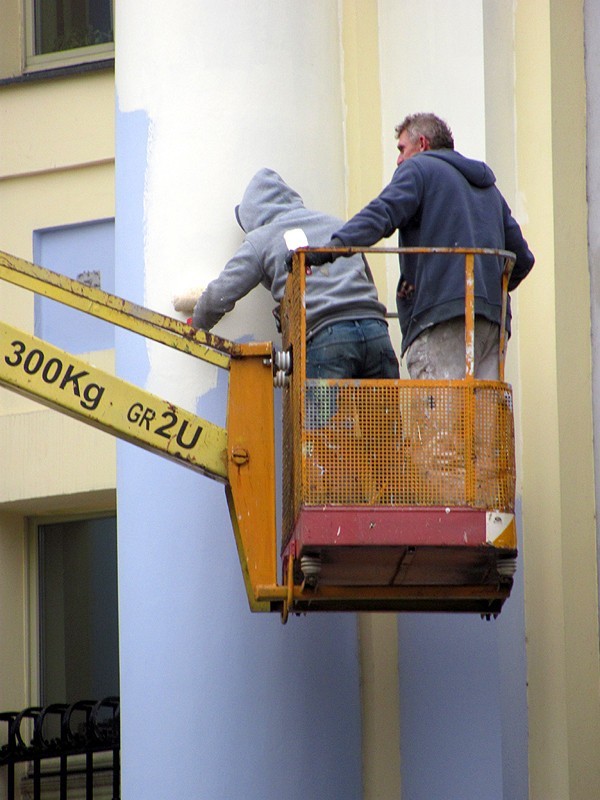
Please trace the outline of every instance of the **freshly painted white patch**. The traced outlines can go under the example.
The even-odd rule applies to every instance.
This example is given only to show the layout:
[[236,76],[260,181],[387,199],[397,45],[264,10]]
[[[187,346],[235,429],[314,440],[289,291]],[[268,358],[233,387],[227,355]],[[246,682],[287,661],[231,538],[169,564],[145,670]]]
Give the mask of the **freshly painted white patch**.
[[[173,311],[172,299],[176,286],[206,285],[217,276],[244,239],[233,213],[251,176],[263,166],[274,168],[304,197],[307,206],[341,215],[345,206],[342,127],[335,121],[342,118],[338,48],[331,45],[331,31],[337,46],[337,4],[310,1],[300,4],[270,0],[256,4],[193,2],[178,3],[177,12],[157,0],[117,4],[118,54],[116,65],[117,96],[121,113],[143,109],[150,118],[144,203],[145,304],[156,311],[186,319]],[[150,367],[147,389],[192,409],[198,397],[217,385],[217,368],[188,360],[159,344],[147,344]],[[215,333],[230,339],[278,340],[271,312],[273,299],[259,286],[215,327]],[[310,41],[310,52],[295,43]]]

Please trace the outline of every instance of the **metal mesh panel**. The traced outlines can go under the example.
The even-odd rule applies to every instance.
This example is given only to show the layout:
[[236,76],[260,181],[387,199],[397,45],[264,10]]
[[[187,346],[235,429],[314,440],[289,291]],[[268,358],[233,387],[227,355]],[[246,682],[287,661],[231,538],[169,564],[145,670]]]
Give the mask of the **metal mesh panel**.
[[355,505],[467,506],[512,511],[515,473],[512,440],[512,396],[504,384],[454,382],[445,384],[402,381],[353,381],[305,381],[305,420],[301,431],[302,473],[302,503],[307,506],[330,504]]

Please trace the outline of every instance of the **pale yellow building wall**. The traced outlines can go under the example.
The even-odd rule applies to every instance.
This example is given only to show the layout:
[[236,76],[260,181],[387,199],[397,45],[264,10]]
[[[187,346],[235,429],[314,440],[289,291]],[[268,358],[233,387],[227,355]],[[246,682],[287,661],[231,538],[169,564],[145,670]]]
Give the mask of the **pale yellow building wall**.
[[[37,229],[114,217],[114,76],[111,69],[95,73],[0,86],[0,249],[32,261],[33,232]],[[27,517],[61,513],[86,513],[115,508],[116,463],[114,439],[8,391],[0,390],[0,635],[6,644],[0,656],[0,710],[23,707],[37,698],[30,696],[30,679],[27,564]],[[29,332],[33,330],[33,294],[3,282],[0,286],[0,319]],[[103,351],[83,356],[102,369],[113,370],[114,351]],[[6,77],[9,52],[4,46],[8,27],[0,31],[0,77]],[[14,4],[8,4],[3,21],[17,18],[10,15]],[[20,70],[18,57],[13,65],[15,74]]]
[[[485,62],[490,58],[510,75],[511,66],[497,36],[488,38],[480,4],[460,2],[454,11],[463,14],[475,32],[463,62],[477,67],[446,97],[426,92],[431,83],[420,69],[416,84],[409,85],[415,62],[430,63],[425,53],[402,52],[385,42],[386,32],[396,30],[401,14],[403,27],[434,25],[443,52],[453,31],[434,15],[433,3],[421,3],[420,14],[409,15],[390,0],[375,4],[349,0],[343,3],[342,36],[345,61],[348,182],[348,214],[358,209],[392,175],[394,142],[390,125],[398,114],[431,106],[452,120],[463,150],[482,157],[493,152],[494,167],[537,257],[537,267],[518,292],[518,336],[511,344],[511,373],[518,377],[518,404],[521,410],[523,519],[529,690],[531,798],[585,800],[597,795],[600,742],[597,581],[591,419],[589,294],[585,220],[585,88],[583,77],[582,3],[575,0],[521,0],[515,4],[516,130],[504,112],[512,106],[505,80],[497,82],[503,96],[489,102],[495,91]],[[33,229],[113,216],[113,75],[104,73],[35,84],[0,87],[0,248],[31,259]],[[114,481],[114,440],[6,392],[0,395],[2,441],[0,509],[0,635],[15,646],[3,654],[0,708],[26,703],[25,650],[25,509],[55,510],[66,492],[73,491],[78,510],[110,502]],[[375,617],[361,628],[363,664],[374,663],[374,681],[365,687],[365,767],[373,797],[377,796],[377,772],[385,760],[384,785],[392,786],[398,771],[397,728],[375,725],[375,713],[385,705],[393,717],[398,696],[390,692],[398,662],[388,623]],[[30,294],[2,284],[0,294],[0,318],[31,331],[34,311]],[[43,468],[25,469],[41,450],[62,452],[63,476],[51,475]],[[472,118],[464,88],[466,78],[486,107],[485,117]],[[494,4],[485,11],[501,29],[507,48],[513,22]],[[0,47],[0,76],[19,62],[13,47]],[[10,2],[3,20],[19,28],[18,4]],[[388,297],[395,283],[391,270],[378,276]],[[112,357],[106,353],[93,356],[98,365]]]
[[46,174],[83,165],[87,166],[99,163],[112,163],[114,159],[114,105],[113,72],[109,70],[78,77],[36,81],[30,84],[16,84],[2,88],[2,146],[0,150],[0,173],[3,178],[41,173]]
[[22,38],[21,34],[23,22],[23,4],[18,0],[3,0],[1,10],[1,19],[2,31],[0,38],[2,45],[0,49],[0,79],[20,75],[22,63]]
[[[32,261],[33,255],[33,232],[37,229],[70,224],[114,216],[114,81],[112,70],[95,74],[0,87],[0,249]],[[31,332],[33,328],[33,294],[3,282],[0,294],[0,319]],[[41,409],[38,405],[3,390],[0,394],[0,415]],[[95,465],[93,482],[103,473]],[[98,356],[109,367],[112,357]],[[51,419],[58,420],[58,415],[43,411]],[[100,440],[95,431],[91,431],[94,435],[90,441]],[[12,454],[5,453],[4,459],[12,459]],[[114,486],[114,467],[110,474]],[[115,462],[112,453],[109,462]]]
[[[377,3],[365,3],[360,0],[345,0],[342,4],[341,33],[343,60],[347,201],[346,218],[359,211],[369,200],[377,195],[385,183],[390,164],[384,164],[382,141],[381,72],[379,39],[380,33],[380,18]],[[361,699],[363,734],[363,786],[364,800],[386,797],[400,797],[400,715],[398,689],[398,641],[396,615],[362,614],[359,618],[359,646],[361,670]],[[380,296],[391,311],[389,284],[395,285],[394,279],[388,280],[388,260],[381,255],[369,258]],[[399,344],[398,327],[393,320],[390,328],[395,344]]]
[[[523,549],[520,562],[525,574],[530,743],[530,797],[555,800],[596,797],[600,788],[597,754],[600,750],[597,574],[590,368],[590,307],[586,225],[585,160],[585,85],[583,71],[583,10],[580,2],[522,0],[515,4],[457,3],[453,8],[454,23],[436,14],[436,2],[420,3],[419,14],[406,14],[406,5],[382,0],[375,5],[347,1],[344,5],[343,27],[349,214],[362,207],[392,175],[394,154],[393,125],[406,112],[432,109],[451,121],[459,149],[492,162],[499,182],[537,257],[536,268],[514,297],[515,334],[509,348],[508,377],[515,387],[518,432],[519,495],[523,498]],[[390,625],[374,616],[361,623],[363,685],[365,796],[376,797],[383,786],[395,786],[399,757],[393,753],[399,734],[397,726],[369,725],[383,709],[396,713],[398,694],[392,690],[396,639]],[[376,274],[390,305],[397,266],[389,261],[387,274]],[[440,52],[450,54],[444,84],[438,80]],[[456,58],[456,28],[471,32],[460,40],[462,59]],[[435,47],[435,60],[422,50],[424,41]],[[395,33],[402,28],[406,37],[399,48]],[[373,25],[379,26],[379,39],[373,37]]]
[[[418,13],[407,13],[407,4],[388,0],[370,3],[348,0],[343,3],[342,30],[347,160],[348,214],[356,212],[379,192],[390,179],[395,169],[397,155],[394,128],[407,113],[432,110],[451,121],[461,150],[475,157],[485,158],[485,84],[482,5],[463,0],[453,3],[453,15],[439,14],[439,4],[432,0],[420,2]],[[365,799],[401,796],[400,705],[398,675],[398,637],[396,615],[362,615],[360,622],[362,708],[363,718],[363,790]],[[376,263],[375,276],[381,297],[390,311],[395,311],[395,294],[398,277],[397,256],[390,256]],[[456,59],[456,32],[469,29],[472,33],[467,42],[461,42],[462,59]],[[396,349],[400,351],[399,325],[391,319],[390,330]],[[395,234],[388,242],[394,247],[397,243]],[[463,90],[468,81],[469,93]],[[423,52],[429,46],[433,53]]]
[[26,627],[25,550],[26,546],[25,525],[22,515],[0,511],[0,636],[3,643],[1,659],[2,675],[0,682],[0,707],[2,711],[25,706],[28,702],[26,677],[27,650]]
[[597,574],[591,395],[590,304],[587,246],[585,99],[582,2],[573,0],[524,0],[516,4],[516,100],[518,189],[523,194],[529,217],[523,228],[537,257],[537,267],[519,292],[520,366],[523,454],[522,474],[530,748],[531,798],[562,800],[588,800],[600,793],[600,731]]

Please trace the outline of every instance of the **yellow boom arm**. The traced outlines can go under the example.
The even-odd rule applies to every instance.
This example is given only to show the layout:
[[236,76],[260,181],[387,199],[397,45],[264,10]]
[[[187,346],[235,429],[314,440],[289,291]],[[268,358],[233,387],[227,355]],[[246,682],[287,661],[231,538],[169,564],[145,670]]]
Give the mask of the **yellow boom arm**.
[[229,371],[229,386],[227,430],[201,418],[14,327],[0,322],[0,384],[10,389],[126,441],[187,466],[226,485],[227,498],[250,605],[254,611],[272,611],[271,602],[257,599],[257,585],[276,586],[276,559],[275,470],[273,392],[273,347],[270,342],[237,344],[69,278],[0,251],[0,279],[29,290],[176,349]]

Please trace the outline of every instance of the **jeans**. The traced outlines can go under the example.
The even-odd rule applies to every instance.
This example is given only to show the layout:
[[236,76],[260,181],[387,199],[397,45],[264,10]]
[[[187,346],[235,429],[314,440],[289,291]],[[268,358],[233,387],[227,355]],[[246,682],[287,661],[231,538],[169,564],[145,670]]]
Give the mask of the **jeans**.
[[306,372],[307,378],[349,378],[353,379],[386,378],[395,379],[399,377],[399,367],[397,358],[390,339],[386,323],[377,319],[361,319],[336,322],[318,331],[307,343],[307,357]]
[[[307,343],[307,356],[306,373],[308,379],[395,379],[399,377],[399,365],[389,335],[386,323],[377,319],[361,319],[334,323],[318,331]],[[325,384],[308,387],[306,398],[306,425],[308,429],[320,428],[327,424],[337,409],[337,388]]]

